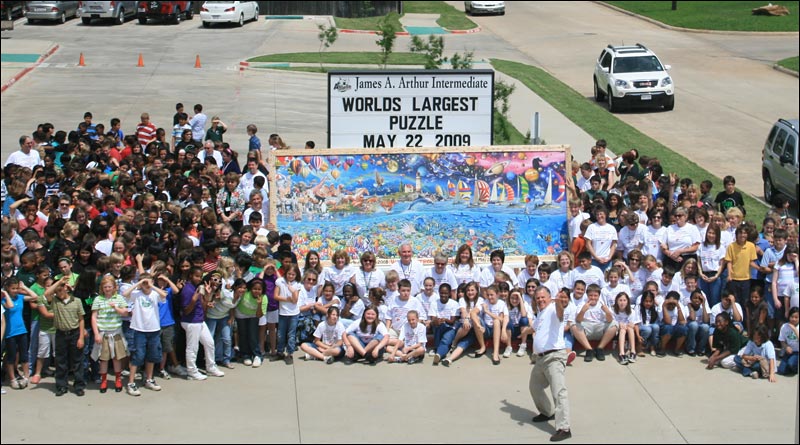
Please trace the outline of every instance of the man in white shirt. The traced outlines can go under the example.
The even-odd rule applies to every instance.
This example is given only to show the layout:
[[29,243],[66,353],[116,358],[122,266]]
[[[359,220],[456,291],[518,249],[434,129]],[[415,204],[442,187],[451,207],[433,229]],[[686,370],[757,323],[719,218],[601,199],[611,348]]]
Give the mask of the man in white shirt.
[[[536,334],[533,341],[534,354],[537,358],[531,374],[529,389],[535,405],[540,413],[531,420],[536,423],[545,422],[555,419],[557,432],[551,436],[550,441],[560,441],[571,438],[569,415],[568,394],[565,383],[565,374],[567,355],[565,350],[564,333],[562,325],[566,304],[551,297],[550,292],[546,287],[541,286],[536,289],[534,296],[539,313],[534,322],[533,327]],[[549,385],[555,405],[554,410],[545,390]]]
[[[189,122],[192,132],[192,138],[195,142],[195,145],[198,146],[202,143],[203,138],[205,135],[205,125],[207,120],[207,116],[203,113],[202,114],[203,106],[200,104],[195,104],[194,109],[195,114]],[[217,165],[222,165],[221,158]]]
[[261,176],[265,178],[265,184],[267,179],[265,175],[259,171],[258,166],[258,161],[252,158],[247,161],[247,171],[241,176],[239,186],[238,186],[242,191],[246,197],[250,197],[250,193],[254,188],[254,177]]
[[19,140],[20,150],[11,154],[4,165],[5,166],[13,164],[32,169],[37,165],[43,165],[39,152],[33,149],[35,142],[30,136],[22,135]]
[[424,266],[418,261],[413,259],[413,252],[410,244],[402,244],[398,250],[399,260],[392,264],[390,269],[397,272],[401,280],[406,279],[410,281],[411,285],[411,294],[415,295],[419,293],[425,276]]
[[208,139],[203,145],[203,149],[197,156],[201,163],[205,163],[205,159],[210,156],[214,158],[217,166],[223,166],[223,161],[222,156],[220,152],[214,150],[214,143]]

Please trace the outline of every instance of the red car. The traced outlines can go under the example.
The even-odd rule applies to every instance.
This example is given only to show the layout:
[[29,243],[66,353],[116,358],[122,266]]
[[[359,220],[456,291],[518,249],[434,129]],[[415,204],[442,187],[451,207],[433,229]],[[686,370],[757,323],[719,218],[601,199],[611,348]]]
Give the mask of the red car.
[[139,2],[138,9],[138,20],[140,24],[146,24],[149,19],[166,20],[175,24],[179,24],[183,16],[187,21],[193,18],[192,1],[169,1],[149,0]]

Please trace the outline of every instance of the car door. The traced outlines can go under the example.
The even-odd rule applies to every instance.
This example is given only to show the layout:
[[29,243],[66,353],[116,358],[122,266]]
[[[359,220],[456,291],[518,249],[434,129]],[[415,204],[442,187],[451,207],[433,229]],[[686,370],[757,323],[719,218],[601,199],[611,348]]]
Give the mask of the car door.
[[605,49],[598,60],[597,76],[598,84],[601,89],[605,88],[609,83],[609,77],[613,55]]
[[792,195],[795,191],[798,179],[797,134],[787,132],[786,140],[780,157],[776,166],[776,176],[775,180],[778,188],[782,193]]

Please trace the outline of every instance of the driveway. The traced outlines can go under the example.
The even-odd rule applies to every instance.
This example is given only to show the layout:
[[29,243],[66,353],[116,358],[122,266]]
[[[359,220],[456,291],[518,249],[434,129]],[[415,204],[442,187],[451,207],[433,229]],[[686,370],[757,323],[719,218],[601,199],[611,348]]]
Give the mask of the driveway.
[[[484,16],[472,18],[482,27],[483,38],[491,42],[500,39],[588,98],[592,96],[592,71],[594,62],[605,45],[642,43],[656,52],[664,63],[671,65],[676,87],[676,106],[673,112],[622,112],[618,117],[720,177],[731,174],[737,178],[737,187],[758,197],[763,196],[760,172],[761,150],[767,134],[777,118],[798,117],[799,79],[776,71],[770,67],[776,60],[798,55],[798,36],[731,35],[690,33],[668,30],[590,2],[507,2],[506,16]],[[609,147],[616,152],[634,147]],[[461,10],[464,2],[449,2]],[[476,55],[485,56],[477,44]],[[646,153],[648,147],[635,147]]]

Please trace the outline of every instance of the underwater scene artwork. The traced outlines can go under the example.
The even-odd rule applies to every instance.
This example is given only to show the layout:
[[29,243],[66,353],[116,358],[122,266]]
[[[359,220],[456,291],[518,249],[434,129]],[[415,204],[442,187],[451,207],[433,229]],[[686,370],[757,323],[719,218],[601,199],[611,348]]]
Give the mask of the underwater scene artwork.
[[389,264],[397,259],[397,248],[404,243],[412,244],[415,257],[430,265],[432,256],[440,250],[451,259],[459,246],[466,243],[471,246],[478,263],[487,263],[491,250],[503,249],[510,265],[522,265],[525,254],[553,255],[568,247],[567,228],[567,191],[565,185],[567,146],[496,146],[454,149],[398,149],[365,152],[361,149],[315,150],[311,155],[309,151],[274,152],[276,169],[272,179],[272,207],[278,231],[292,233],[295,252],[304,256],[310,249],[319,252],[321,260],[326,261],[339,249],[345,249],[354,260],[365,251],[374,252],[380,264]]

